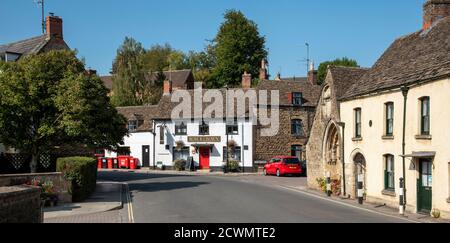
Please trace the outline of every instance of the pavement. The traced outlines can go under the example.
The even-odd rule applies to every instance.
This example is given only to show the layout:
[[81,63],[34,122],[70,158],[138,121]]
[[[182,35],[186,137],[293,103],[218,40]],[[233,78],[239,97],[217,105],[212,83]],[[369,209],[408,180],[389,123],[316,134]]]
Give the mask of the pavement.
[[68,223],[91,222],[113,222],[120,223],[124,222],[118,211],[123,208],[124,186],[122,183],[106,182],[97,183],[96,191],[92,194],[90,198],[81,203],[71,203],[59,205],[55,207],[50,207],[44,208],[44,223]]
[[136,171],[120,170],[100,170],[99,175],[99,185],[95,194],[87,201],[83,203],[66,205],[45,210],[45,223],[201,223],[450,223],[448,220],[434,219],[427,215],[422,215],[407,213],[406,217],[398,215],[397,209],[389,208],[383,205],[368,204],[359,205],[356,201],[337,197],[328,197],[323,193],[307,188],[307,179],[303,177],[281,177],[263,176],[259,174],[227,174],[219,173],[159,171],[140,170]]

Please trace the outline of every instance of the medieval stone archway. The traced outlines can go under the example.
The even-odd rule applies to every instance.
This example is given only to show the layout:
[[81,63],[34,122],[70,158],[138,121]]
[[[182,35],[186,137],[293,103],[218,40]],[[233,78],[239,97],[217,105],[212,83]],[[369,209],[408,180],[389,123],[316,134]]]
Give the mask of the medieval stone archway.
[[323,160],[323,164],[325,173],[330,172],[332,179],[337,180],[342,180],[342,175],[341,146],[341,137],[339,127],[335,123],[331,121],[327,127],[324,139]]
[[367,185],[366,180],[367,176],[366,167],[366,161],[365,157],[362,152],[358,149],[357,149],[352,152],[351,159],[352,163],[351,164],[351,178],[349,178],[349,185],[350,191],[354,194],[350,196],[355,199],[357,196],[358,175],[362,175],[363,177],[363,186],[364,192],[366,191],[366,187]]

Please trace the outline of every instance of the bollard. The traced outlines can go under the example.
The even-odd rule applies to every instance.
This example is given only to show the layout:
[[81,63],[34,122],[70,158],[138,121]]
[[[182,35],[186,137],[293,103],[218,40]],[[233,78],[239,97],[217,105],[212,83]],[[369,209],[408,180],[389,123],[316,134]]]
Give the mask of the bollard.
[[358,192],[358,203],[362,205],[363,203],[364,198],[363,183],[364,176],[361,174],[359,175],[358,176],[358,186],[357,184]]
[[330,197],[331,197],[332,192],[331,181],[331,173],[329,172],[328,171],[326,176],[327,184],[327,196]]
[[405,210],[404,195],[404,179],[402,178],[400,178],[399,197],[399,213],[400,215],[404,215],[405,214]]

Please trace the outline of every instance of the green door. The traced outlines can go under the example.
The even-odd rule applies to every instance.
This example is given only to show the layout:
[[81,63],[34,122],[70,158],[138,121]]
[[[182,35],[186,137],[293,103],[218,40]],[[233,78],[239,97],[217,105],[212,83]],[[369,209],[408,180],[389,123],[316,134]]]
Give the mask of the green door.
[[431,161],[427,159],[421,159],[419,162],[420,176],[418,180],[417,186],[418,186],[417,196],[418,210],[420,212],[426,213],[430,213],[431,212],[432,204],[432,166],[433,166]]

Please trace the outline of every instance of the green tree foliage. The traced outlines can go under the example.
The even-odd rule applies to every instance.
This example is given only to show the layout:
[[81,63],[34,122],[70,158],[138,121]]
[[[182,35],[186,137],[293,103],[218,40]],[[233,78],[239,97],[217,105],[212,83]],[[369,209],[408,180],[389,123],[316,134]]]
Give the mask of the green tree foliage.
[[143,58],[145,51],[141,44],[132,38],[126,37],[122,46],[118,49],[116,57],[113,64],[113,92],[112,103],[116,106],[130,106],[139,105],[144,102],[144,90],[149,88],[149,85],[145,78],[145,74]]
[[225,13],[225,22],[221,25],[217,35],[214,41],[214,48],[213,52],[217,63],[212,72],[212,77],[213,83],[207,86],[214,87],[223,87],[224,85],[237,86],[241,85],[242,74],[246,71],[254,77],[258,77],[261,60],[267,58],[267,52],[265,48],[265,38],[260,35],[257,24],[252,21],[247,19],[242,12],[234,10],[230,10]]
[[31,171],[36,173],[37,160],[41,154],[56,146],[68,143],[81,143],[94,147],[101,147],[114,149],[123,142],[123,137],[127,134],[125,118],[121,115],[110,105],[110,101],[107,95],[107,90],[98,76],[85,73],[85,65],[77,59],[74,52],[68,51],[52,51],[47,53],[25,57],[14,63],[0,63],[0,141],[6,145],[32,155]]
[[339,58],[332,61],[327,61],[320,64],[318,70],[318,77],[319,83],[323,83],[325,80],[327,74],[327,70],[328,66],[335,66],[354,67],[359,67],[357,61],[346,57],[342,58]]

